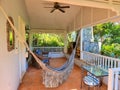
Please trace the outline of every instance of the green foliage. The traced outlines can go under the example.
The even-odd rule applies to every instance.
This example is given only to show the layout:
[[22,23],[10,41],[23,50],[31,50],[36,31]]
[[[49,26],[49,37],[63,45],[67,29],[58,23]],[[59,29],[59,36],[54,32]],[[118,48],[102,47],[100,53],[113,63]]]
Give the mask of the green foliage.
[[110,56],[114,57],[114,52],[113,54],[114,50],[114,45],[113,44],[111,45],[102,45],[101,52],[103,55]]
[[94,32],[95,40],[98,41],[100,40],[102,42],[101,53],[101,54],[113,57],[119,57],[120,55],[120,25],[115,23],[109,22],[108,23],[100,24],[94,27]]
[[120,56],[120,44],[116,43],[115,43],[114,47],[114,51],[115,57],[119,58]]
[[55,34],[49,34],[44,33],[40,34],[34,34],[33,37],[33,46],[64,46],[64,43],[62,37],[59,36]]
[[77,36],[79,32],[80,31],[73,31],[73,32],[68,34],[67,39],[68,37],[68,45],[67,43],[68,52],[71,53],[74,46],[75,41],[76,43]]
[[119,58],[120,56],[120,44],[116,43],[109,45],[102,45],[102,50],[101,50],[103,55],[114,57]]
[[76,40],[77,32],[74,31],[74,32],[68,34],[68,41],[71,42],[75,42]]
[[95,26],[94,27],[94,31],[93,31],[95,36],[94,36],[96,41],[99,41],[99,39],[102,43],[105,39],[105,38],[109,37],[110,33],[109,35],[110,31],[114,30],[113,29],[113,23],[109,22],[107,23],[99,24]]

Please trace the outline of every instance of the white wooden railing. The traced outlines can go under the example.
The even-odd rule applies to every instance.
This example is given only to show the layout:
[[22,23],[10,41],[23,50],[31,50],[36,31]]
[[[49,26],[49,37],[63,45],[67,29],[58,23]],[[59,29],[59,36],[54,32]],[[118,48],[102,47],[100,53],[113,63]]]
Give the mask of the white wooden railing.
[[98,54],[91,53],[89,52],[83,51],[81,52],[82,54],[82,59],[86,61],[86,62],[91,64],[98,65],[105,69],[111,68],[115,68],[119,66],[120,62],[120,59],[113,58],[111,57],[105,56]]
[[117,86],[119,86],[118,83],[119,78],[118,75],[120,72],[120,59],[118,59],[110,57],[104,56],[99,54],[89,53],[91,52],[82,51],[81,54],[82,55],[81,59],[82,59],[86,62],[90,64],[98,65],[102,67],[100,68],[104,68],[103,69],[108,71],[109,68],[108,84],[108,90],[120,90],[120,88]]
[[39,49],[43,51],[52,52],[63,52],[64,48],[65,47],[32,47],[33,51],[35,49]]
[[119,83],[119,75],[118,75],[120,71],[120,67],[118,68],[110,68],[109,70],[108,83],[108,90],[120,90],[120,89],[119,86],[120,88]]

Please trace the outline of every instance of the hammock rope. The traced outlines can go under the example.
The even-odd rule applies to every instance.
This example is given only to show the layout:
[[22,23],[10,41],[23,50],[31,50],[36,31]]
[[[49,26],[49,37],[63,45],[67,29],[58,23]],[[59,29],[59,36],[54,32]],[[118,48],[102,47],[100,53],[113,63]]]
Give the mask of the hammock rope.
[[0,8],[5,17],[8,21],[10,25],[13,29],[15,33],[18,37],[19,41],[24,44],[27,49],[30,53],[35,59],[37,63],[41,66],[43,71],[43,76],[42,74],[43,78],[43,84],[46,86],[44,87],[51,88],[57,87],[65,81],[68,77],[73,68],[74,64],[74,58],[76,50],[76,48],[77,46],[80,33],[80,31],[77,38],[75,47],[70,56],[68,61],[65,62],[67,63],[64,63],[61,67],[57,68],[49,67],[51,66],[47,66],[42,62],[43,61],[39,59],[30,49],[28,45],[24,39],[14,26],[8,17],[6,13],[2,7],[0,5]]

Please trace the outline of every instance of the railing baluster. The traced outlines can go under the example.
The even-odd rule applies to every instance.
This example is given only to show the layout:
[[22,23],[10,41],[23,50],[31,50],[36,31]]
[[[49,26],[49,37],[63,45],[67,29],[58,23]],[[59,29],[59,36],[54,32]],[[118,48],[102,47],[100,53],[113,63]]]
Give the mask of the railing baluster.
[[97,56],[97,65],[99,65],[99,56]]
[[113,60],[111,60],[111,68],[113,68]]
[[95,66],[96,64],[96,57],[94,55],[93,59],[94,57]]
[[43,51],[54,52],[63,52],[64,48],[65,47],[33,47],[33,49],[39,49]]
[[108,59],[108,68],[110,68],[110,59]]
[[98,57],[98,65],[100,65],[100,57]]
[[97,65],[97,56],[95,56],[95,65]]
[[105,65],[105,58],[103,58],[103,69]]
[[114,68],[116,68],[116,61],[114,61]]
[[98,56],[96,56],[97,64],[98,65],[99,65],[98,62]]
[[100,55],[100,65],[102,65],[102,57]]
[[108,65],[107,64],[108,59],[106,57],[105,59],[105,69]]

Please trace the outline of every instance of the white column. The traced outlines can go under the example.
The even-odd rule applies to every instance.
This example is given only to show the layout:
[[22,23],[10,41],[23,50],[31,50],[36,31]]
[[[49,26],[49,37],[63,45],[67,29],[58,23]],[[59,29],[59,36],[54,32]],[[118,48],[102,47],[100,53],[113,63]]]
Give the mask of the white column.
[[81,29],[80,34],[80,59],[83,59],[83,52],[82,54],[83,48],[83,29]]
[[65,31],[63,38],[64,36],[64,53],[67,53],[67,47],[68,43],[67,32]]
[[91,42],[94,42],[94,35],[93,30],[93,26],[89,27],[91,28],[91,33],[92,37],[91,38]]
[[29,34],[29,46],[32,51],[32,47],[33,37],[33,33],[31,31]]

